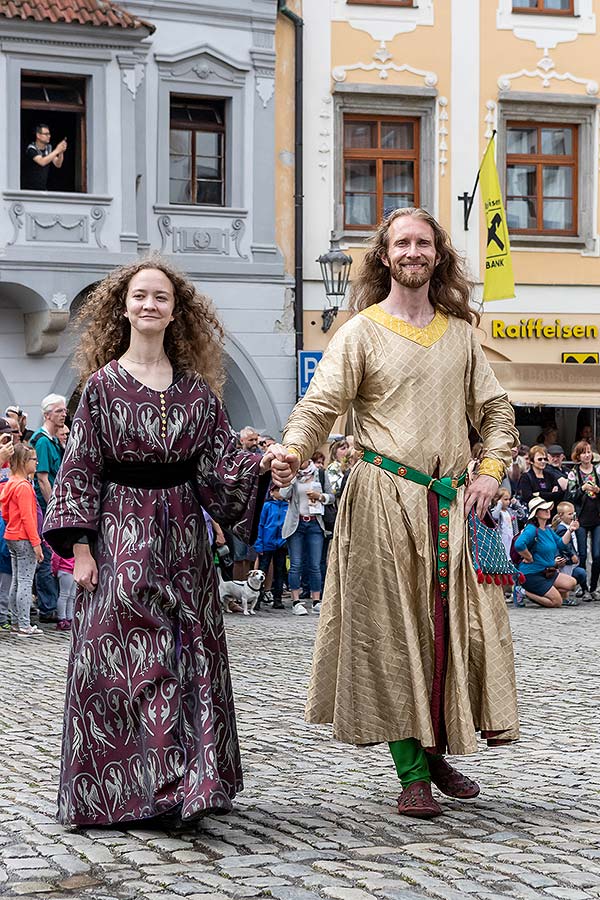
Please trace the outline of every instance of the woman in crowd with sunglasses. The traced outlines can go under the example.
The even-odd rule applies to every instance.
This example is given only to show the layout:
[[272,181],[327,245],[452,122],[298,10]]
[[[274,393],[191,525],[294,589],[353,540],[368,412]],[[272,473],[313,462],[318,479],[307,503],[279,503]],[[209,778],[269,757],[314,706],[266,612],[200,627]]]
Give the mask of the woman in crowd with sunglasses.
[[533,496],[539,496],[545,501],[552,501],[555,509],[557,503],[563,499],[564,493],[561,489],[557,478],[552,471],[546,469],[548,461],[547,448],[539,443],[530,448],[529,453],[530,466],[529,470],[523,473],[519,481],[517,493],[524,504],[528,504]]

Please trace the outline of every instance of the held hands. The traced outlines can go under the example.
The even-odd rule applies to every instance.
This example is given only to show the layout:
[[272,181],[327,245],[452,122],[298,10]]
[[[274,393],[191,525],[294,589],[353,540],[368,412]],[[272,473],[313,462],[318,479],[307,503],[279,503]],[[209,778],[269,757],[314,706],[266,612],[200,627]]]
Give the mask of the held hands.
[[96,589],[98,582],[98,568],[87,544],[74,544],[74,555],[75,561],[73,574],[75,582],[86,590],[92,592]]
[[278,444],[273,444],[268,449],[261,461],[260,468],[261,474],[270,470],[273,482],[278,488],[287,487],[292,481],[299,467],[300,461],[296,454],[288,453],[282,445]]
[[498,481],[493,477],[489,475],[479,475],[470,483],[466,490],[464,499],[465,507],[465,519],[469,515],[471,508],[475,507],[475,512],[480,519],[484,517],[492,500],[498,491]]

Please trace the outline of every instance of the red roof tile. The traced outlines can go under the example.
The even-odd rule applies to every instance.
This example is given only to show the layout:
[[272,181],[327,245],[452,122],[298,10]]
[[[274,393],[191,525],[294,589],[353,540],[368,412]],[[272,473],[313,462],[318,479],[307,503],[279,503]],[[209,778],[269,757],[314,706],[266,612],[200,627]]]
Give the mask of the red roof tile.
[[31,20],[57,23],[61,22],[126,28],[131,29],[144,27],[154,32],[154,26],[128,13],[111,0],[0,0],[0,16],[13,19]]

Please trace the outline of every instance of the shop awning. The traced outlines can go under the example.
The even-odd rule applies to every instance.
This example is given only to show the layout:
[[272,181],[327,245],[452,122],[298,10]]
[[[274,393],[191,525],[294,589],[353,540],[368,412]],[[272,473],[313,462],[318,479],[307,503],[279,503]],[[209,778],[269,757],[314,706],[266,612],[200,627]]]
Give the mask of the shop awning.
[[533,406],[542,405],[564,407],[600,407],[600,366],[595,364],[527,363],[499,362],[492,361],[491,364],[500,382],[507,392],[512,403]]

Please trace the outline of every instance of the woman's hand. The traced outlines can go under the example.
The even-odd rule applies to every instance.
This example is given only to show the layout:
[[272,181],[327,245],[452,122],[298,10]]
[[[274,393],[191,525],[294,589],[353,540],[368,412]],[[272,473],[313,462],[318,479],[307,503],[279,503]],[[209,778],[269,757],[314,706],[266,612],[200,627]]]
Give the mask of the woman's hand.
[[10,434],[5,434],[0,437],[0,467],[2,467],[10,460],[14,453],[14,445]]
[[319,502],[323,503],[323,495],[321,492],[312,490],[307,492],[307,497],[310,502],[315,503]]
[[525,563],[529,563],[533,562],[533,557],[531,553],[528,549],[526,549],[522,551],[518,551],[520,555]]
[[35,554],[36,562],[39,564],[43,562],[44,557],[42,548],[41,544],[34,547],[33,548]]
[[75,582],[86,590],[92,592],[96,589],[98,582],[98,570],[96,562],[93,557],[87,544],[74,544],[74,555],[75,561],[73,574]]
[[280,488],[287,487],[293,480],[300,464],[300,460],[296,454],[287,452],[286,448],[278,444],[273,444],[268,449],[261,460],[260,471],[265,472],[270,470],[273,483]]

